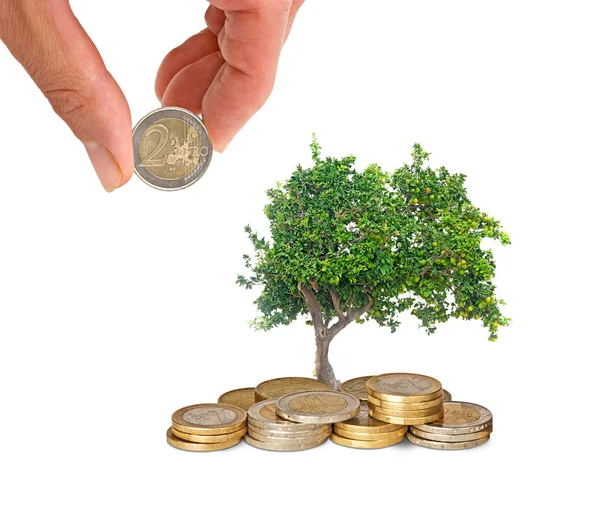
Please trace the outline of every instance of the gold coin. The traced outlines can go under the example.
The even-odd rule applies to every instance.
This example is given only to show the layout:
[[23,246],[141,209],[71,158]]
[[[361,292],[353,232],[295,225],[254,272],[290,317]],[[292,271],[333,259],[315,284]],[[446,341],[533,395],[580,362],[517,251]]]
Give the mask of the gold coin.
[[444,389],[443,390],[443,400],[446,401],[452,401],[452,397],[451,393]]
[[304,444],[309,445],[313,443],[321,442],[331,434],[331,429],[318,435],[312,436],[297,437],[281,438],[263,434],[258,431],[253,430],[257,428],[250,428],[248,431],[248,435],[253,438],[262,442],[269,443],[293,445],[300,445]]
[[375,406],[398,411],[404,411],[421,410],[435,407],[441,405],[444,397],[440,396],[430,401],[410,403],[401,403],[385,401],[369,396],[368,397],[368,402]]
[[400,436],[405,434],[407,431],[407,426],[402,426],[400,430],[391,432],[383,433],[359,433],[348,431],[344,429],[334,426],[334,432],[339,436],[350,439],[364,441],[375,441],[393,439]]
[[382,400],[393,402],[407,403],[412,402],[420,402],[432,400],[442,395],[442,387],[440,382],[434,378],[419,374],[403,373],[389,373],[370,378],[366,384],[367,393],[373,397]]
[[400,417],[416,418],[417,417],[424,417],[436,414],[443,410],[443,406],[441,402],[436,406],[422,410],[402,411],[398,411],[386,408],[379,407],[369,403],[368,404],[369,409],[370,409],[384,415]]
[[444,410],[443,415],[439,420],[427,425],[420,424],[417,428],[421,431],[437,434],[468,434],[482,431],[492,426],[493,421],[492,414],[487,408],[473,403],[454,401],[443,403]]
[[256,402],[271,399],[278,399],[285,395],[301,391],[331,391],[331,387],[327,384],[316,379],[300,377],[284,377],[261,382],[255,389],[255,396]]
[[354,417],[352,419],[337,423],[335,425],[337,429],[343,429],[351,432],[366,433],[384,433],[398,431],[403,428],[403,426],[387,423],[374,419],[369,415],[368,406],[362,401],[359,413]]
[[278,417],[276,413],[276,404],[277,400],[266,400],[255,404],[248,410],[248,423],[254,426],[275,431],[287,432],[310,431],[318,430],[322,428],[324,424],[310,424],[294,422]]
[[203,435],[220,435],[234,432],[246,426],[246,412],[235,406],[221,404],[207,403],[188,406],[177,410],[172,416],[172,424],[175,429],[184,433]]
[[362,401],[367,401],[366,381],[373,376],[364,376],[348,380],[341,384],[340,389],[343,392],[348,393],[353,395],[357,398]]
[[174,436],[184,441],[198,443],[220,443],[233,441],[237,439],[241,439],[247,431],[246,426],[240,430],[235,432],[221,435],[196,435],[182,432],[174,428],[171,431]]
[[218,403],[232,405],[238,407],[246,412],[255,402],[255,388],[243,388],[226,392],[219,397]]
[[447,450],[460,450],[475,447],[481,445],[489,440],[490,435],[476,440],[470,441],[450,443],[448,442],[439,442],[423,439],[414,435],[409,432],[406,435],[409,440],[413,443],[420,446],[434,449]]
[[248,425],[248,430],[252,430],[256,434],[260,434],[264,436],[270,436],[278,439],[293,438],[305,438],[317,436],[331,431],[331,425],[325,425],[319,426],[315,429],[300,431],[282,431],[262,428],[254,425],[249,420]]
[[350,419],[359,413],[360,407],[360,401],[352,395],[346,393],[336,392],[309,391],[289,394],[279,399],[276,404],[276,411],[277,415],[288,420],[304,423],[323,424],[339,422]]
[[178,438],[172,433],[172,428],[167,429],[167,442],[172,446],[178,449],[197,452],[203,452],[221,450],[232,447],[240,443],[241,438],[226,442],[216,443],[194,443],[185,441]]
[[410,431],[414,436],[428,440],[442,442],[460,442],[476,440],[490,435],[492,431],[491,427],[483,431],[473,433],[448,435],[450,434],[435,434],[421,431],[415,427],[411,426]]
[[274,451],[297,451],[310,449],[321,445],[327,441],[328,437],[322,438],[320,441],[316,442],[297,444],[273,443],[257,440],[246,434],[243,439],[250,445],[257,448]]
[[440,419],[443,415],[443,411],[441,411],[437,414],[429,416],[417,417],[412,418],[406,417],[389,416],[369,409],[369,415],[375,419],[394,424],[401,425],[416,425],[428,423],[433,422]]
[[380,440],[372,440],[366,441],[349,439],[336,434],[337,433],[332,433],[330,438],[334,443],[348,447],[354,448],[369,449],[382,448],[398,444],[404,439],[404,433],[392,439]]
[[192,112],[178,107],[162,107],[147,114],[135,127],[133,131],[134,172],[146,183],[161,190],[178,190],[189,186],[200,179],[210,164],[212,153],[212,145],[202,120]]

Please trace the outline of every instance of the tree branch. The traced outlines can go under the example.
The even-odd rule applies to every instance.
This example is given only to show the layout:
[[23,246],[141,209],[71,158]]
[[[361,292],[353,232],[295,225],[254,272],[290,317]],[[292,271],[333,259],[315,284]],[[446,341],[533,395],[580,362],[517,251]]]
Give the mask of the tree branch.
[[360,308],[349,312],[342,320],[341,318],[333,325],[327,330],[327,334],[330,340],[334,338],[337,334],[353,321],[370,309],[374,302],[372,298],[366,305]]
[[342,310],[340,302],[340,296],[338,292],[333,290],[334,289],[329,288],[329,292],[332,299],[335,311],[341,321],[342,320],[346,318],[346,317],[343,311]]
[[327,329],[324,326],[321,306],[319,301],[315,294],[311,289],[304,286],[300,283],[298,283],[298,289],[302,294],[307,304],[314,327],[316,336],[321,337],[325,335]]

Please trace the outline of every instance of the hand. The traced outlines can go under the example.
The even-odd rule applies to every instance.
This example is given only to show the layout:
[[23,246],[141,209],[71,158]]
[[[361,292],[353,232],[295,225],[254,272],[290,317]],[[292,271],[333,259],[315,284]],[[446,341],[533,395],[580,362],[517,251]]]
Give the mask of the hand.
[[[2,0],[0,11],[0,37],[46,96],[54,109],[83,143],[102,185],[109,192],[125,184],[131,177],[133,170],[133,156],[131,142],[131,117],[127,102],[119,86],[107,70],[98,51],[74,15],[67,0]],[[206,13],[207,29],[192,37],[168,54],[159,68],[156,84],[156,93],[162,104],[184,107],[202,115],[215,149],[222,152],[232,138],[264,103],[272,90],[280,52],[302,0],[209,0],[210,4]]]

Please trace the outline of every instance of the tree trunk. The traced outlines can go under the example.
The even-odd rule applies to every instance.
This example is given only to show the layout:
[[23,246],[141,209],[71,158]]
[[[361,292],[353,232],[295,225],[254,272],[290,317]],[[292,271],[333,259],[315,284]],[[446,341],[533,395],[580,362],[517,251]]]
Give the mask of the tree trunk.
[[327,337],[316,337],[316,374],[318,380],[325,382],[331,386],[333,390],[338,390],[340,385],[340,384],[336,377],[328,358],[328,354],[330,341]]

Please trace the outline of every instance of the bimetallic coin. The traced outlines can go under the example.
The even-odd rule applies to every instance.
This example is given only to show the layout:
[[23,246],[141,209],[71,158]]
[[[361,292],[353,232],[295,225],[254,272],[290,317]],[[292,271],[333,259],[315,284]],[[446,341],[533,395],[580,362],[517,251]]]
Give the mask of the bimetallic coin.
[[182,440],[176,437],[172,432],[172,428],[167,429],[167,443],[175,448],[188,451],[201,452],[213,451],[226,449],[234,446],[240,443],[241,438],[226,442],[216,443],[195,443]]
[[279,399],[276,404],[276,411],[277,415],[288,420],[304,423],[322,424],[339,422],[350,419],[359,413],[360,407],[360,401],[352,395],[346,393],[334,392],[309,391],[289,394]]
[[442,418],[444,413],[445,412],[441,411],[437,414],[429,416],[417,417],[412,418],[406,417],[401,417],[386,415],[369,409],[369,415],[375,419],[390,423],[401,425],[416,425],[428,423],[433,422]]
[[407,426],[402,426],[400,430],[391,432],[383,433],[358,433],[345,430],[345,429],[334,426],[334,432],[339,436],[350,439],[364,441],[383,440],[387,440],[397,438],[404,435],[407,431]]
[[279,438],[262,434],[253,430],[257,428],[252,428],[248,430],[248,435],[253,438],[262,442],[269,443],[293,445],[310,445],[314,443],[320,443],[332,433],[331,429],[318,435],[314,436],[291,438]]
[[259,434],[263,436],[268,436],[279,439],[279,440],[289,438],[305,438],[318,436],[331,431],[331,426],[330,424],[318,426],[316,429],[301,431],[280,431],[262,428],[255,426],[249,420],[248,425],[248,431],[252,430],[254,434]]
[[443,390],[443,398],[444,402],[447,401],[452,401],[452,397],[451,393],[444,389]]
[[483,431],[474,433],[462,434],[436,434],[420,431],[418,428],[411,426],[409,431],[415,436],[428,440],[440,442],[463,442],[476,440],[490,435],[492,431],[491,427]]
[[161,190],[177,190],[185,188],[196,182],[206,171],[210,163],[212,155],[212,145],[202,120],[192,112],[179,107],[163,107],[149,113],[138,122],[133,131],[134,171],[146,184]]
[[247,429],[245,427],[238,431],[221,435],[197,435],[181,432],[174,428],[171,429],[172,434],[177,438],[184,441],[198,443],[215,443],[230,442],[237,439],[239,441],[246,433]]
[[330,438],[334,443],[348,447],[354,448],[367,449],[383,448],[398,444],[403,440],[405,435],[402,434],[391,439],[379,440],[371,440],[367,441],[359,440],[355,440],[343,437],[334,433],[332,433]]
[[409,441],[417,445],[428,448],[444,450],[459,450],[471,448],[481,445],[489,440],[489,435],[485,437],[476,440],[463,442],[457,442],[453,443],[449,442],[439,442],[423,439],[414,435],[409,432],[406,435]]
[[335,424],[337,429],[343,429],[351,432],[372,433],[383,433],[397,431],[405,427],[399,425],[386,423],[372,418],[369,414],[368,406],[362,401],[359,413],[351,419]]
[[443,397],[440,396],[430,401],[409,403],[402,403],[383,401],[368,395],[368,403],[375,406],[392,410],[403,411],[424,410],[439,406],[443,403]]
[[410,417],[408,418],[423,417],[430,416],[438,413],[444,410],[441,401],[436,407],[428,408],[423,410],[401,411],[393,410],[386,408],[384,408],[368,403],[368,407],[372,410],[385,415],[400,417]]
[[271,399],[277,399],[285,395],[302,391],[331,391],[331,387],[328,384],[313,378],[295,377],[284,377],[261,382],[255,389],[255,394],[256,402]]
[[366,384],[367,393],[373,397],[381,400],[404,403],[413,402],[419,402],[432,400],[442,395],[442,387],[440,382],[434,378],[419,374],[403,373],[391,373],[377,376],[369,379]]
[[366,381],[373,376],[364,376],[348,380],[341,384],[340,390],[343,392],[352,394],[357,398],[362,401],[367,401]]
[[218,403],[232,405],[238,407],[246,412],[255,402],[255,388],[243,388],[226,392],[219,397]]
[[321,445],[327,441],[329,435],[316,442],[296,444],[276,443],[265,442],[257,440],[246,434],[244,439],[248,444],[261,449],[275,451],[298,451],[310,449]]
[[246,412],[235,406],[220,404],[207,403],[189,406],[177,410],[172,416],[172,424],[175,429],[184,433],[203,435],[220,435],[234,432],[246,427]]
[[492,413],[485,407],[473,403],[454,401],[443,403],[444,410],[443,415],[439,420],[427,425],[420,424],[417,428],[421,431],[437,434],[465,434],[479,432],[491,427],[493,422]]
[[323,424],[307,424],[294,422],[278,417],[276,413],[276,404],[277,400],[266,400],[254,404],[248,411],[248,423],[259,428],[283,432],[287,431],[292,432],[316,430],[323,428]]

